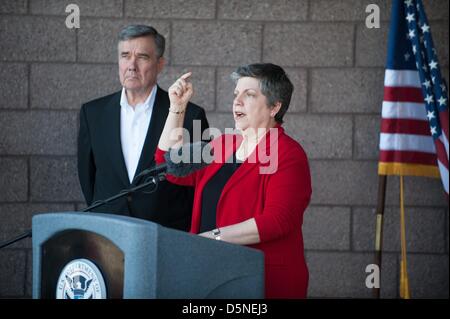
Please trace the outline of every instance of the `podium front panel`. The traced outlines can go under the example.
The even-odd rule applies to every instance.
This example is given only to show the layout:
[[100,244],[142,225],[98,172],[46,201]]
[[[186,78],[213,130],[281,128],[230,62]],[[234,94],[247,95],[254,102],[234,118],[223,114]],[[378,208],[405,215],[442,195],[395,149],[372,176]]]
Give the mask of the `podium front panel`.
[[[151,222],[130,217],[101,213],[60,212],[35,215],[33,219],[33,298],[45,298],[64,297],[77,299],[86,298],[98,298],[92,292],[93,283],[104,282],[107,298],[164,298],[215,298],[242,298],[251,299],[264,297],[264,257],[262,252],[251,248],[209,239],[180,231],[166,228]],[[103,280],[96,280],[94,276],[87,276],[79,272],[80,268],[100,274]],[[64,286],[62,295],[60,286]],[[69,275],[65,277],[67,268]]]

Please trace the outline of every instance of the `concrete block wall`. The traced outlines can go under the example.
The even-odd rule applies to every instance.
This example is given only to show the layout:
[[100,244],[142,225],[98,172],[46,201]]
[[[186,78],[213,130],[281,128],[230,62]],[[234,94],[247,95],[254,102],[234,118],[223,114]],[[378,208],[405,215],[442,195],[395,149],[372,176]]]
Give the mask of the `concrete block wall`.
[[[205,108],[211,125],[219,128],[234,127],[230,112],[233,86],[228,76],[237,65],[255,62],[274,62],[286,68],[295,86],[294,96],[285,124],[287,131],[301,143],[309,156],[313,181],[313,198],[305,215],[303,229],[310,276],[309,296],[316,298],[371,298],[371,291],[365,287],[365,267],[373,261],[377,183],[378,138],[391,1],[385,0],[41,0],[0,0],[0,242],[30,227],[32,216],[39,212],[73,210],[84,206],[76,171],[76,141],[78,126],[78,112],[82,102],[120,90],[116,60],[116,33],[125,25],[132,23],[151,24],[167,37],[167,65],[159,84],[166,89],[183,71],[192,70],[196,93],[193,100]],[[413,298],[448,298],[449,292],[449,210],[439,180],[407,177],[405,192],[409,272]],[[382,280],[382,297],[398,298],[400,253],[399,230],[399,178],[390,177],[388,181]],[[31,241],[28,239],[0,251],[0,298],[26,298],[31,296]],[[449,51],[448,38],[449,2],[445,0],[424,0],[441,66],[448,80]],[[367,29],[365,25],[365,7],[372,2],[380,6],[381,29]],[[81,29],[67,29],[65,8],[70,3],[78,4],[81,12]]]

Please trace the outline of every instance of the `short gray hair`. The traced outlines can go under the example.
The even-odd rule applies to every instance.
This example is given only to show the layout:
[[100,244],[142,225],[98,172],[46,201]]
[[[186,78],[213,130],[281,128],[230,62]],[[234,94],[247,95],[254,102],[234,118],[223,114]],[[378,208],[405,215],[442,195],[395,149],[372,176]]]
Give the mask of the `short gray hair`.
[[281,108],[275,116],[275,121],[280,124],[283,123],[283,118],[288,109],[294,87],[284,70],[280,66],[270,63],[260,63],[256,64],[251,64],[238,67],[231,75],[231,78],[236,82],[243,77],[250,77],[258,79],[260,82],[260,87],[261,91],[268,101],[268,107],[274,106],[277,102],[281,102]]
[[141,37],[150,36],[154,39],[156,46],[156,52],[158,57],[162,57],[164,55],[165,47],[165,39],[163,35],[159,34],[157,30],[151,26],[143,25],[130,25],[125,27],[119,32],[118,37],[119,42],[137,38]]

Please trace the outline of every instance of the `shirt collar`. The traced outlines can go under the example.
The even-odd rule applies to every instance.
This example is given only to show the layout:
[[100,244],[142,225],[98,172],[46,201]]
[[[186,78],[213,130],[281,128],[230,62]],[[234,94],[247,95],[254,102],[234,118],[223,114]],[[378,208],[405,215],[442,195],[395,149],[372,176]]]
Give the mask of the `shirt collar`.
[[[142,103],[140,103],[135,106],[135,110],[142,109],[143,111],[147,111],[153,108],[154,103],[156,97],[157,85],[154,85],[153,88],[150,93],[146,100]],[[132,109],[132,107],[128,102],[126,94],[126,89],[123,87],[122,89],[120,103],[121,107],[127,109]]]

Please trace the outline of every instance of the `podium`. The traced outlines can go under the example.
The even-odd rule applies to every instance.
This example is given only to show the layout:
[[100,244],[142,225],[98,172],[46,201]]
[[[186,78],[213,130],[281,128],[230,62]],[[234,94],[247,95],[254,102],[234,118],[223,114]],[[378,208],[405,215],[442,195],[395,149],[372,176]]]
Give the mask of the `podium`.
[[33,272],[33,298],[53,298],[80,299],[107,298],[172,298],[176,299],[229,298],[264,298],[264,259],[261,251],[247,247],[222,242],[167,228],[151,222],[130,217],[108,214],[70,212],[36,214],[32,220]]

